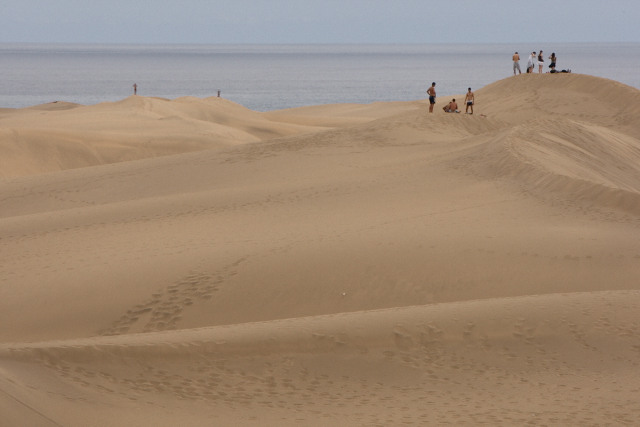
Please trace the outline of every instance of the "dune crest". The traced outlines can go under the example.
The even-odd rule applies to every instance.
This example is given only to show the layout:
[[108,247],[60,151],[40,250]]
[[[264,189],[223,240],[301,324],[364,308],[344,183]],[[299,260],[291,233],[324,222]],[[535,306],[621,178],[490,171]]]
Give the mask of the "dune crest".
[[438,107],[429,115],[425,101],[322,106],[258,113],[223,99],[183,97],[173,100],[137,97],[92,106],[50,105],[0,112],[0,420],[0,425],[84,426],[335,425],[631,425],[640,417],[638,369],[640,284],[640,174],[639,91],[611,81],[576,74],[515,76],[476,90],[475,115],[447,114]]
[[[185,97],[174,100],[132,96],[117,102],[85,106],[59,102],[6,112],[0,116],[0,177],[21,176],[79,168],[209,149],[223,149],[233,145],[257,142],[279,137],[311,132],[326,129],[326,124],[297,124],[279,120],[276,114],[268,115],[252,111],[230,101],[220,98],[199,99],[192,97]],[[350,125],[354,120],[331,120],[330,127]]]
[[[607,80],[573,75],[545,75],[520,77],[495,83],[481,90],[482,94],[492,89],[494,96],[503,94],[504,106],[491,101],[490,116],[503,115],[509,123],[480,140],[485,141],[469,150],[469,155],[455,161],[469,165],[471,169],[482,176],[505,177],[525,190],[547,198],[559,193],[585,203],[591,207],[602,206],[619,208],[636,214],[640,212],[640,177],[636,172],[636,166],[640,160],[640,124],[636,118],[639,113],[640,91]],[[513,124],[512,113],[520,109],[513,100],[518,98],[530,101],[534,96],[536,100],[522,105],[523,112],[518,112],[519,122]],[[584,107],[575,102],[561,114],[556,111],[566,104],[566,99],[580,99]],[[542,78],[544,85],[537,84]],[[533,89],[535,96],[528,95]]]

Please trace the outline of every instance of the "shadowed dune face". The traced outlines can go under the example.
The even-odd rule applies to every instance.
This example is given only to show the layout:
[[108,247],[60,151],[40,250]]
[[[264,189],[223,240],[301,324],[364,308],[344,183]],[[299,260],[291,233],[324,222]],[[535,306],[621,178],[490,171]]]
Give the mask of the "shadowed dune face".
[[[39,425],[81,425],[89,419],[94,426],[110,425],[114,422],[168,426],[186,422],[192,425],[222,424],[247,425],[355,425],[393,425],[399,419],[426,425],[491,423],[496,425],[531,424],[585,425],[607,423],[613,419],[620,424],[632,424],[640,411],[635,395],[639,384],[634,375],[640,326],[635,311],[640,300],[638,291],[570,294],[466,302],[304,318],[213,328],[14,346],[2,359],[0,403],[18,423],[29,421]],[[17,398],[8,402],[7,395]]]
[[453,164],[485,178],[502,179],[542,198],[564,197],[589,207],[609,207],[637,214],[640,210],[640,182],[636,167],[640,152],[637,137],[605,127],[558,118],[551,118],[515,126],[489,137],[481,136],[478,141],[484,141],[469,149],[467,153],[454,160]]
[[576,425],[633,424],[640,415],[638,378],[640,263],[640,135],[638,90],[585,75],[514,76],[476,91],[475,115],[430,113],[423,102],[320,106],[257,114],[220,98],[167,100],[136,97],[97,106],[53,105],[0,112],[0,348],[0,409],[10,424],[57,425],[218,425]]
[[503,177],[512,184],[518,185],[524,190],[545,198],[554,197],[559,194],[566,198],[582,201],[589,207],[601,205],[618,208],[636,213],[640,212],[640,176],[637,172],[637,165],[640,158],[640,91],[615,82],[582,75],[547,75],[540,76],[520,76],[499,81],[478,91],[479,99],[488,101],[477,106],[493,124],[485,129],[465,127],[477,143],[469,148],[467,153],[454,160],[454,165],[484,177]]

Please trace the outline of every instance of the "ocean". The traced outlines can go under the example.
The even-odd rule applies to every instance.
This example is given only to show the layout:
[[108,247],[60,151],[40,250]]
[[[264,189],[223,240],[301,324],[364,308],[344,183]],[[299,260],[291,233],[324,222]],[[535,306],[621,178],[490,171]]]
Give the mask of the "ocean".
[[369,103],[379,101],[406,101],[426,98],[425,92],[432,81],[437,82],[438,96],[466,93],[468,86],[476,90],[488,84],[512,75],[512,54],[517,50],[521,57],[521,67],[524,71],[529,53],[543,48],[547,69],[549,55],[554,51],[558,58],[557,68],[613,79],[640,89],[640,43],[511,43],[507,44],[324,45],[167,45],[0,44],[0,108],[19,108],[57,101],[64,101],[87,105],[120,100],[132,94],[134,82],[140,95],[173,99],[184,96],[207,97],[220,95],[255,111],[266,111],[311,105],[341,103]]

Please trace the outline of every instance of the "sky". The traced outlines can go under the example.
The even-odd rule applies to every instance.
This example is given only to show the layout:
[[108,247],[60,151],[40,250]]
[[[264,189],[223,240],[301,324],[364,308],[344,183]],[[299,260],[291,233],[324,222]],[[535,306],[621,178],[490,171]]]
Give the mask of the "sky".
[[61,43],[129,43],[133,44],[166,43],[228,44],[235,43],[493,43],[528,42],[640,42],[640,1],[634,0],[307,0],[0,0],[0,43],[42,42]]

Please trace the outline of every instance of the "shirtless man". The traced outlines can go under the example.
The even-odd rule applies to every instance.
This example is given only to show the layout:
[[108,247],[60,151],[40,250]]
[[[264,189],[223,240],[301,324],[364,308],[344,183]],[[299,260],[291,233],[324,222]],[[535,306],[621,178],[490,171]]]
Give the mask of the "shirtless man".
[[452,100],[447,106],[443,107],[443,110],[448,113],[459,113],[458,108],[458,106],[454,99],[452,99]]
[[520,63],[519,65],[520,58],[518,52],[515,52],[515,53],[512,58],[513,60],[513,71],[515,76],[516,74],[516,69],[520,75],[521,74]]
[[430,105],[429,108],[429,112],[432,113],[433,112],[433,108],[435,104],[436,93],[435,88],[436,84],[437,83],[433,82],[431,87],[427,90],[427,94],[429,95],[429,101]]
[[471,88],[468,88],[468,91],[465,97],[465,101],[466,107],[465,113],[468,113],[469,108],[471,108],[471,113],[469,114],[473,114],[474,97],[474,93],[471,90]]

